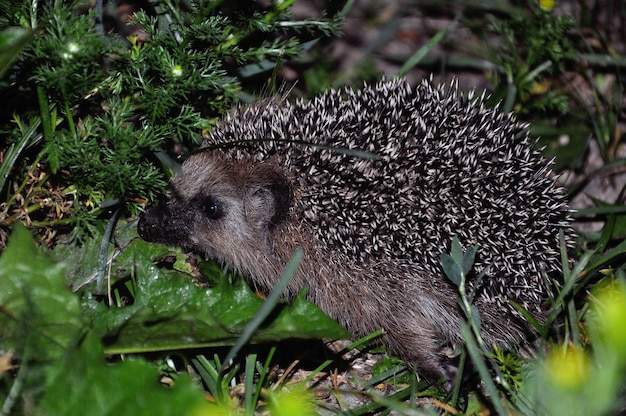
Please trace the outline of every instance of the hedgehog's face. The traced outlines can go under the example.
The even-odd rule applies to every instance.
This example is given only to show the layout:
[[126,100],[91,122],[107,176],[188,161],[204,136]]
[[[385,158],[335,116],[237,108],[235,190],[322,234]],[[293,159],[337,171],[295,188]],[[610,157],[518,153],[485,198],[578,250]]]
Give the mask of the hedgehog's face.
[[211,157],[207,154],[199,154],[188,160],[183,166],[183,171],[172,180],[170,200],[150,209],[138,224],[139,235],[145,240],[190,248],[201,252],[240,271],[248,264],[249,257],[254,256],[269,242],[271,231],[284,219],[292,199],[291,187],[285,176],[275,168],[261,163],[232,163]]

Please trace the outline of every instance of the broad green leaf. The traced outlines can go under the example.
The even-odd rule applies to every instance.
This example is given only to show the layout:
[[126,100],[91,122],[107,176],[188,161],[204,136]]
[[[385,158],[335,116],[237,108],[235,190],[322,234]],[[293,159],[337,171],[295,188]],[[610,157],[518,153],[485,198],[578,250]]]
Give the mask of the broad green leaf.
[[454,259],[451,255],[444,253],[440,255],[440,262],[444,271],[445,275],[458,287],[462,284],[462,271],[458,263]]
[[208,414],[208,404],[204,400],[200,389],[185,375],[176,378],[173,387],[166,387],[159,383],[160,373],[156,367],[144,361],[132,358],[112,365],[105,362],[102,347],[97,337],[90,333],[78,348],[69,348],[60,361],[56,363],[50,372],[45,393],[39,406],[40,414],[59,415],[86,415],[94,416],[105,415],[177,415]]
[[451,243],[451,248],[450,255],[452,256],[453,260],[459,264],[461,264],[462,259],[463,257],[463,253],[461,244],[457,236],[454,236]]
[[[63,263],[66,267],[66,272],[67,284],[72,290],[77,291],[84,287],[94,283],[96,278],[102,233],[98,233],[93,236],[93,238],[80,245],[70,244],[69,245],[57,244],[51,254],[56,261]],[[118,249],[122,250],[132,242],[137,236],[136,228],[130,224],[119,220],[114,237],[116,246]],[[151,258],[161,258],[169,254],[175,254],[172,250],[164,246],[153,244],[145,247],[145,254]],[[109,257],[120,255],[114,250],[112,245],[109,245],[108,253]],[[112,280],[116,281],[116,274],[113,274]]]
[[0,259],[0,349],[14,351],[20,356],[22,350],[27,350],[29,354],[42,361],[57,358],[69,344],[76,339],[83,326],[80,317],[80,309],[77,296],[67,288],[63,274],[63,267],[59,264],[54,264],[49,257],[36,248],[27,229],[20,224],[16,224],[6,249]]
[[476,246],[471,246],[463,255],[462,261],[463,273],[466,277],[467,276],[471,270],[474,264],[475,255],[477,251],[478,247]]
[[[223,275],[213,263],[200,262],[200,270],[209,281],[208,287],[194,283],[189,275],[176,270],[157,267],[154,263],[160,256],[169,255],[171,251],[135,238],[113,261],[111,273],[116,279],[128,279],[133,289],[134,297],[131,304],[121,307],[113,306],[109,307],[102,301],[86,295],[83,300],[83,312],[97,334],[106,340],[106,350],[110,353],[140,352],[209,346],[233,345],[262,305],[264,301],[247,286],[243,280]],[[292,338],[345,338],[351,335],[314,305],[306,301],[302,294],[288,303],[279,303],[271,321],[265,322],[250,340],[255,343]]]

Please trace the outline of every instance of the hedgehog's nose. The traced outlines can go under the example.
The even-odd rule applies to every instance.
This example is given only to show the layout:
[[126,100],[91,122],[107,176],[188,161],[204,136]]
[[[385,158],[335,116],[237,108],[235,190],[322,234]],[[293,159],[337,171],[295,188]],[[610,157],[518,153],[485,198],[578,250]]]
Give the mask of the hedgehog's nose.
[[147,210],[143,216],[139,220],[137,226],[137,230],[140,237],[144,240],[150,242],[158,242],[163,241],[163,237],[168,235],[168,226],[171,222],[171,214],[167,208],[168,204],[168,199],[163,198]]
[[186,205],[178,203],[175,201],[169,201],[166,203],[161,203],[149,209],[139,220],[137,227],[138,234],[144,240],[150,242],[157,242],[172,245],[183,245],[188,242],[189,236],[191,229],[191,225],[195,223],[195,213],[186,209]]
[[154,220],[151,220],[150,213],[150,209],[146,214],[139,219],[137,226],[137,230],[140,237],[144,240],[149,242],[153,242],[157,240],[158,232],[157,225]]

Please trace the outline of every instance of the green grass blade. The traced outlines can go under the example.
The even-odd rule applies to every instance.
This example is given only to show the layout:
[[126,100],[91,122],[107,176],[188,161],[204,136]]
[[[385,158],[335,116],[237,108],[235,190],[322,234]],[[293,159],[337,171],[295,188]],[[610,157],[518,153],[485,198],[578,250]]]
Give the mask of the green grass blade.
[[21,51],[30,41],[33,37],[35,32],[32,30],[19,27],[10,27],[0,32],[0,77],[2,77],[12,64],[18,57]]
[[475,369],[477,370],[485,386],[485,389],[492,399],[492,403],[497,413],[502,416],[505,416],[509,414],[504,407],[499,395],[496,387],[492,379],[488,369],[483,359],[478,346],[473,335],[472,331],[468,325],[462,322],[461,325],[461,329],[463,337],[466,343],[467,349]]
[[448,32],[449,28],[447,28],[438,32],[421,48],[408,59],[396,73],[396,77],[401,77],[405,75],[419,63],[435,46],[441,42]]
[[224,365],[227,365],[236,355],[239,351],[250,339],[261,324],[270,314],[278,302],[288,284],[294,275],[298,266],[303,256],[303,252],[300,248],[292,258],[284,274],[276,286],[269,295],[255,316],[244,330],[233,347],[231,348],[224,361]]

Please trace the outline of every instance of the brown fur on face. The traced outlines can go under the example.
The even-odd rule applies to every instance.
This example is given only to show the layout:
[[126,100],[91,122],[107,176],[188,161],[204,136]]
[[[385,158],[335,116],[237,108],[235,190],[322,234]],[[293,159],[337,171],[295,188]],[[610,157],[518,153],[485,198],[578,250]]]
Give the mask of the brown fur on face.
[[[244,165],[201,157],[193,159],[184,165],[182,174],[173,180],[170,187],[172,197],[166,204],[150,210],[142,219],[139,225],[139,232],[143,239],[192,248],[233,267],[239,273],[248,269],[248,264],[255,262],[270,243],[272,230],[282,222],[291,201],[292,196],[289,182],[280,172],[266,164]],[[202,182],[185,180],[190,176],[208,178]]]

